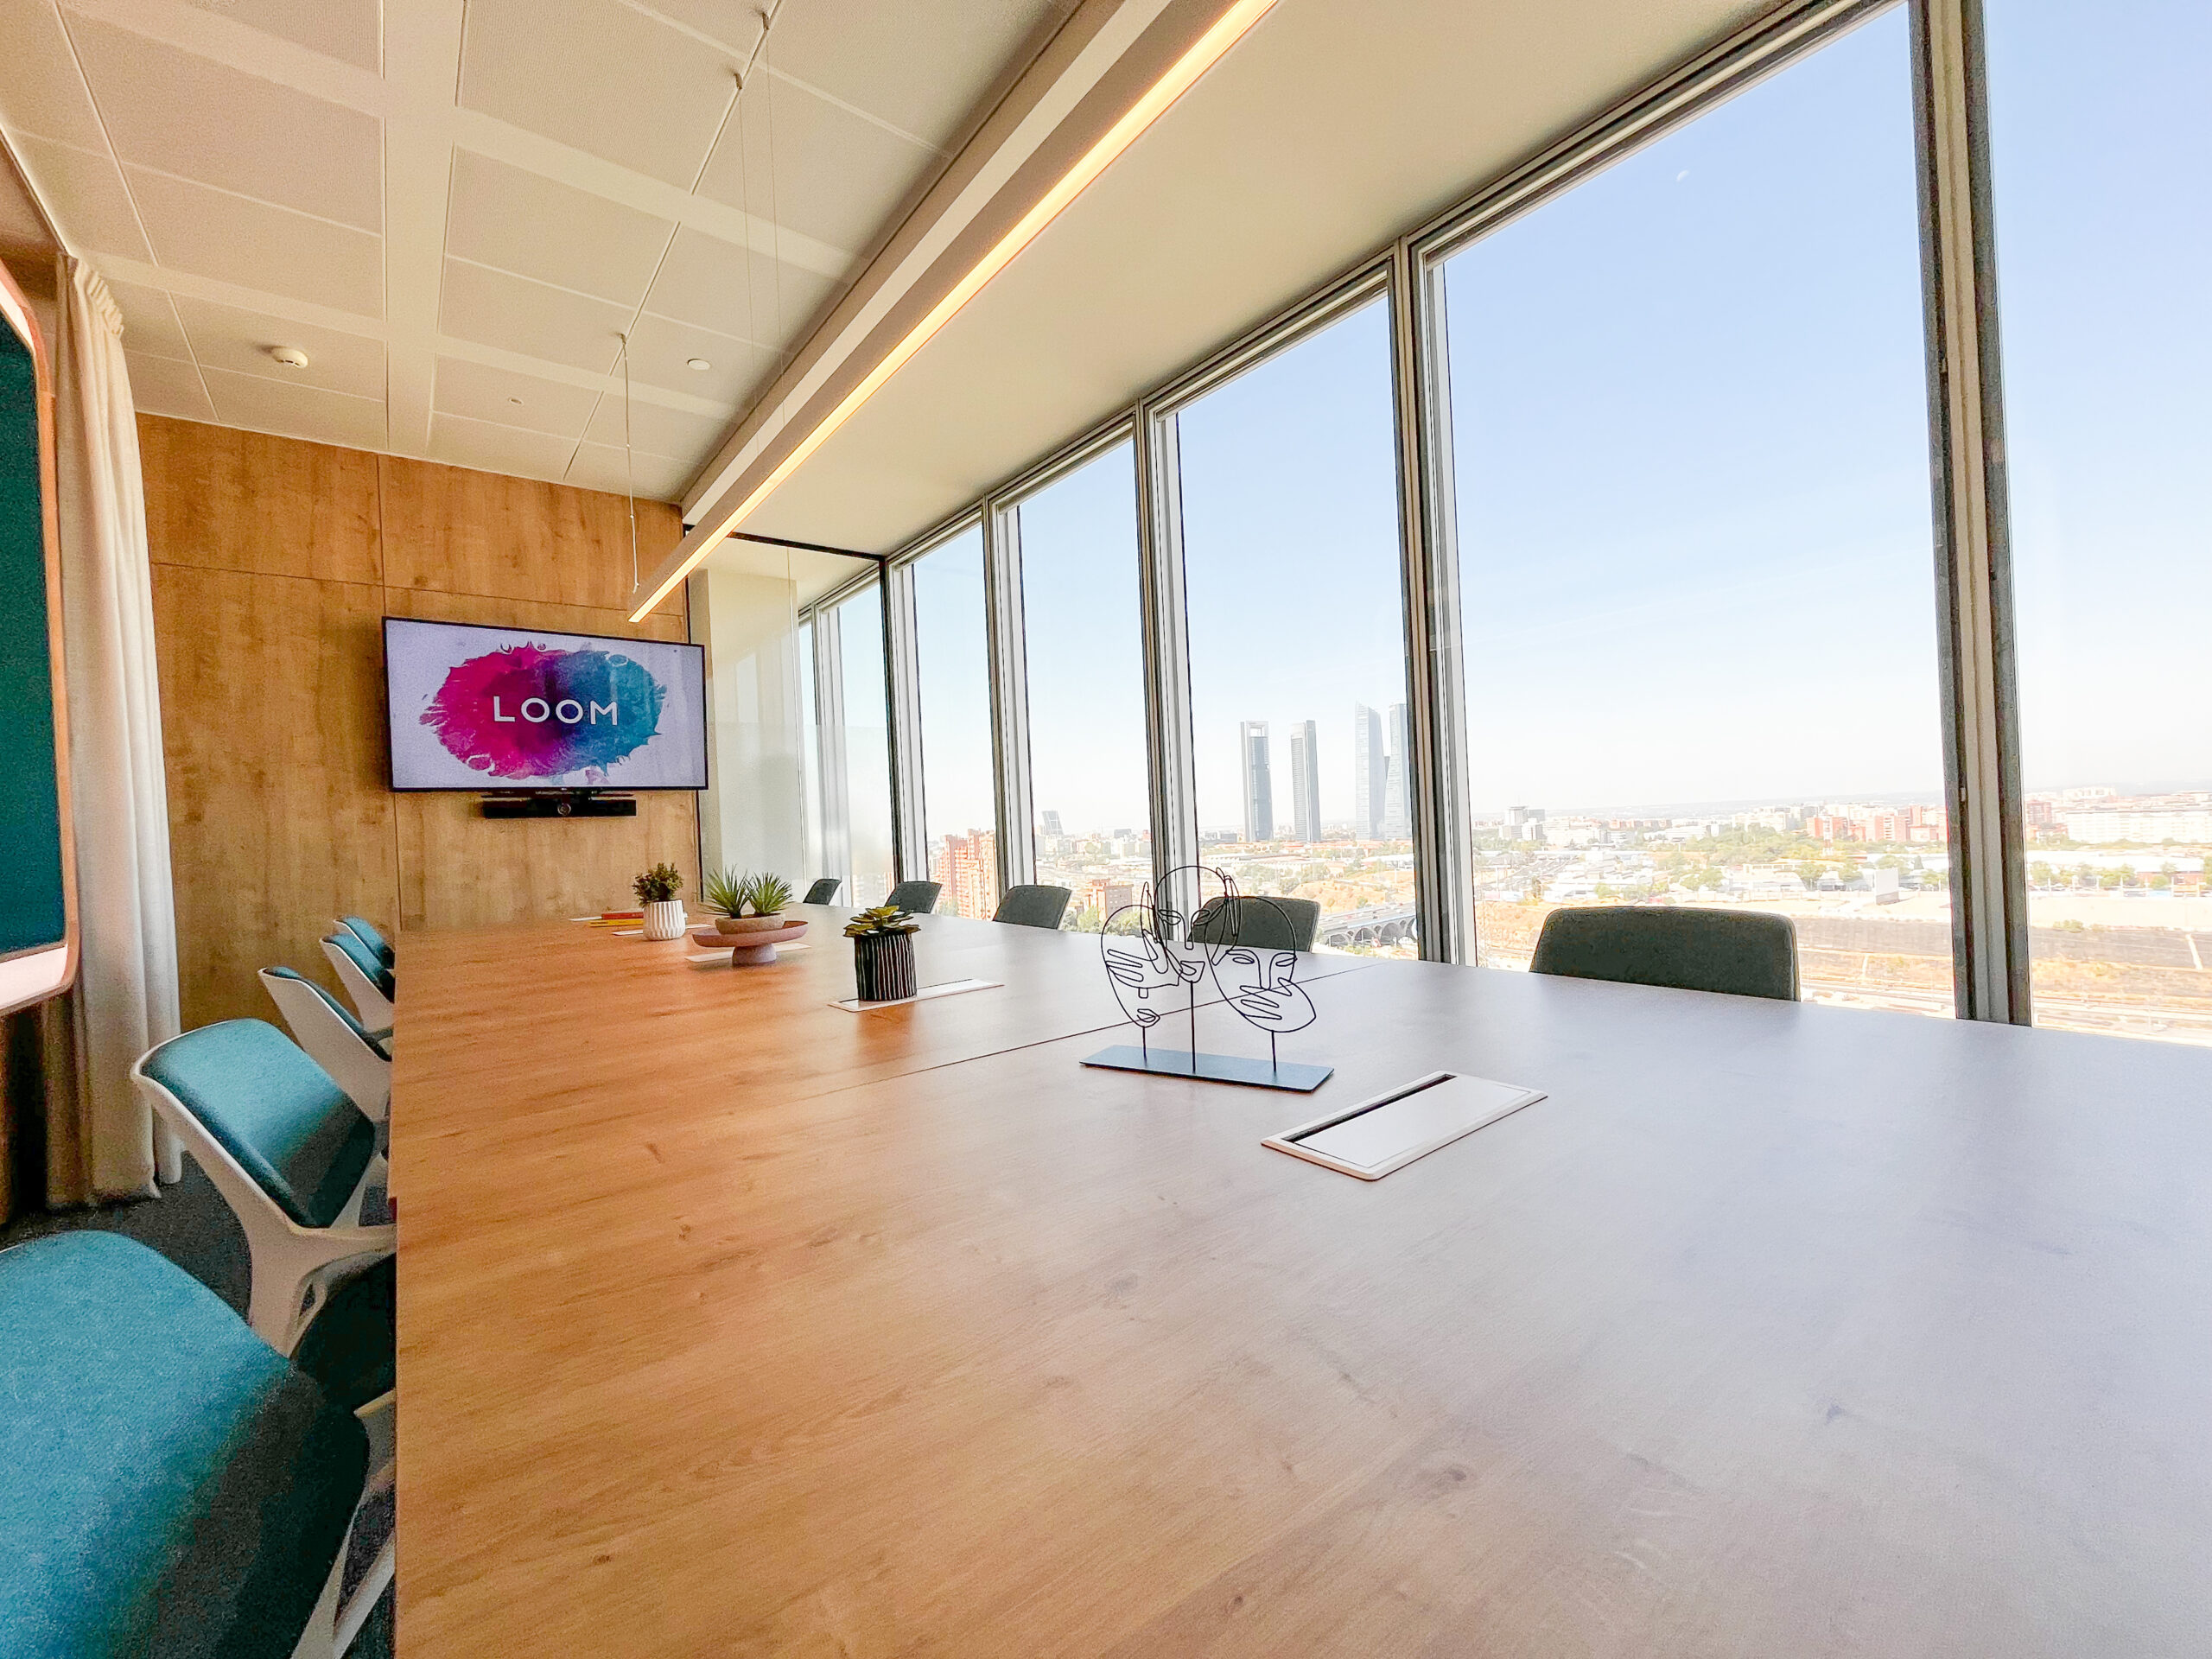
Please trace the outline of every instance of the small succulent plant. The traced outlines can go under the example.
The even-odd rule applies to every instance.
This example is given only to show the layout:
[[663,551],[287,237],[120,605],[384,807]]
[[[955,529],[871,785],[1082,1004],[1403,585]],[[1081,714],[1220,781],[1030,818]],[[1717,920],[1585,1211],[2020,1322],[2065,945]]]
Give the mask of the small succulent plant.
[[853,916],[843,930],[845,938],[857,938],[880,935],[911,934],[918,931],[919,925],[909,913],[895,906],[887,905],[861,911]]
[[635,878],[632,884],[633,893],[643,905],[673,900],[683,886],[683,876],[673,865],[662,861]]
[[765,872],[751,878],[750,901],[753,915],[768,916],[779,914],[791,901],[792,890],[790,883],[779,876]]
[[754,878],[748,874],[741,874],[733,868],[707,874],[702,885],[702,895],[707,906],[715,912],[733,918],[742,916],[748,889]]

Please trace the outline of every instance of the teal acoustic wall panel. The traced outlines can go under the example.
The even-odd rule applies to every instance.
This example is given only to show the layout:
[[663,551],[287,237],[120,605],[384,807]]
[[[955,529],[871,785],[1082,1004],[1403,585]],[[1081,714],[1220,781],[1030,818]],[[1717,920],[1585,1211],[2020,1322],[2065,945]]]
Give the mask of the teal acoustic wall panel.
[[0,959],[64,942],[67,928],[60,779],[58,776],[35,377],[33,356],[10,329],[0,325]]

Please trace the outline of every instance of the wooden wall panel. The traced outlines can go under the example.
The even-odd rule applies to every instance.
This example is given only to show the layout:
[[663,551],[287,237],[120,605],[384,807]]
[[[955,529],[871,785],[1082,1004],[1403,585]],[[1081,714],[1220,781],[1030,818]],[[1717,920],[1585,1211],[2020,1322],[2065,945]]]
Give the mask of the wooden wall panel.
[[[388,788],[380,627],[383,614],[673,639],[687,637],[682,589],[640,629],[626,623],[630,561],[626,506],[620,497],[158,417],[139,421],[151,546],[185,1020],[188,1027],[241,1014],[273,1018],[254,972],[284,962],[336,988],[317,943],[331,918],[348,911],[404,931],[580,914],[625,902],[635,872],[664,858],[696,882],[696,798],[689,793],[642,795],[636,819],[488,822],[470,794],[394,795]],[[675,507],[639,502],[639,559],[650,569],[682,535]]]
[[154,563],[373,584],[385,581],[378,537],[378,478],[375,455],[330,446],[150,416],[139,416],[137,424],[144,478],[149,555]]
[[389,914],[397,880],[391,795],[385,787],[378,587],[160,565],[152,571],[185,1026],[241,1015],[270,1016],[254,973],[264,965],[287,963],[334,986],[317,943],[338,913]]
[[[613,609],[625,607],[632,589],[632,557],[627,502],[620,496],[390,456],[381,457],[387,583],[394,589],[458,593]],[[681,537],[680,512],[668,505],[637,502],[637,568],[647,573]],[[671,595],[660,609],[681,615],[681,595]]]

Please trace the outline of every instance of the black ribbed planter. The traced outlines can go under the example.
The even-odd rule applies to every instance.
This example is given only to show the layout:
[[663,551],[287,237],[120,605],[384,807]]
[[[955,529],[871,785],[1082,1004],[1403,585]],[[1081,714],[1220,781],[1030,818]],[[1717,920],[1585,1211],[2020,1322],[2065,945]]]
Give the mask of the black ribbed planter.
[[854,939],[857,999],[864,1001],[886,1001],[913,998],[918,994],[917,973],[912,936],[907,933],[861,935]]

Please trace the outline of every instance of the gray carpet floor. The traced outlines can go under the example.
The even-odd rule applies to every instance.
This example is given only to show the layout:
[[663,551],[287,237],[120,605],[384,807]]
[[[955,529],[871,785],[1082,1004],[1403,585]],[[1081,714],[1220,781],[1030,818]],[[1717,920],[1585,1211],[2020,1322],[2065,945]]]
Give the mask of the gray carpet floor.
[[[0,1228],[0,1248],[56,1233],[99,1230],[127,1236],[154,1249],[206,1285],[244,1318],[250,1292],[250,1264],[244,1231],[204,1173],[188,1156],[181,1181],[163,1188],[160,1198],[76,1211],[30,1214]],[[351,1649],[352,1659],[391,1659],[393,1647],[394,1592],[387,1588]],[[361,1566],[379,1548],[385,1531],[364,1529],[368,1535],[355,1541],[354,1552]],[[397,1524],[390,1497],[372,1501],[372,1520]]]

